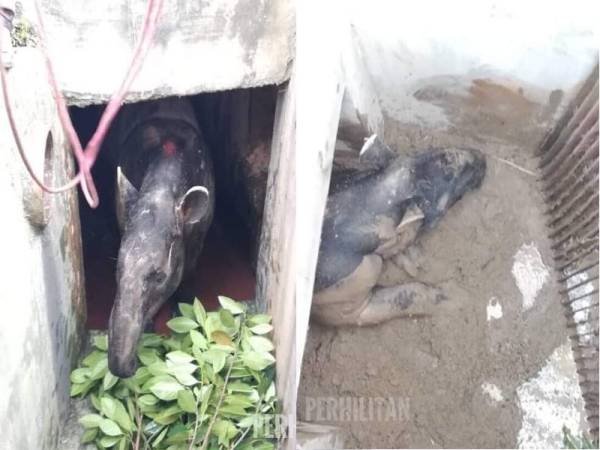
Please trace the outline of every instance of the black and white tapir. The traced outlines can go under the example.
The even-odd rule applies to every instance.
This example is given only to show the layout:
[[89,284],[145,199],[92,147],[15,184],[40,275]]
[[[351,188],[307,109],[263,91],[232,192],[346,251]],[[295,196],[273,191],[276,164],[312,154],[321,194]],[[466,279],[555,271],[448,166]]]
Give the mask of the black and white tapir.
[[383,270],[384,260],[394,257],[408,248],[421,233],[431,230],[452,205],[466,193],[480,186],[486,171],[486,162],[481,152],[471,149],[430,149],[411,156],[398,156],[374,135],[363,146],[360,158],[368,162],[373,170],[368,175],[358,174],[333,185],[327,201],[318,260],[312,309],[312,315],[319,321],[333,325],[365,325],[376,324],[396,317],[413,314],[422,314],[445,297],[438,289],[419,282],[414,282],[388,287],[378,287],[378,280]]
[[132,376],[136,369],[136,349],[145,326],[178,287],[184,276],[194,269],[213,216],[215,198],[212,160],[190,102],[183,98],[174,97],[124,106],[116,120],[110,137],[107,142],[109,158],[114,162],[116,173],[116,213],[122,235],[117,264],[117,291],[109,322],[108,337],[109,346],[108,350],[109,370],[119,377]]

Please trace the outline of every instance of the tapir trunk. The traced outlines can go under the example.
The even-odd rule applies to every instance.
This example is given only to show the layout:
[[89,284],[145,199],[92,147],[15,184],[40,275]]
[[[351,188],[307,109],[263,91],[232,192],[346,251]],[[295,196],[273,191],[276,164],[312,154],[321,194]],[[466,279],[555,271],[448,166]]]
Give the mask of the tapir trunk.
[[112,310],[109,323],[109,343],[108,356],[109,370],[115,375],[122,378],[126,378],[132,376],[135,372],[137,367],[136,350],[143,330],[144,320],[140,310],[133,310],[124,308],[117,304]]

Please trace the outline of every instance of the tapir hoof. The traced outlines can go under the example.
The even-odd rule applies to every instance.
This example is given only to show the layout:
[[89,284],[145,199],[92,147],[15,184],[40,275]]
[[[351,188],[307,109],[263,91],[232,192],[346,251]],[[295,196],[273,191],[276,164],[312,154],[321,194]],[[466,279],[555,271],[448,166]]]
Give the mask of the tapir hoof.
[[431,315],[439,304],[447,299],[441,290],[418,282],[415,282],[391,287],[375,289],[370,299],[358,316],[357,325],[361,326],[366,325],[375,325],[399,317],[422,316]]

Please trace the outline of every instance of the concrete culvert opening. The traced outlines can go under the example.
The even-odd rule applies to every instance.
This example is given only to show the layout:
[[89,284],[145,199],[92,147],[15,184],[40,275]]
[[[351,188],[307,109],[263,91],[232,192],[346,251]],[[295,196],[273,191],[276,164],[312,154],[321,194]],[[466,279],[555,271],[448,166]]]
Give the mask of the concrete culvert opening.
[[[187,297],[191,294],[201,300],[208,310],[217,308],[217,295],[225,295],[242,301],[254,299],[256,281],[255,272],[268,168],[277,90],[271,86],[259,88],[189,96],[196,116],[214,162],[216,200],[214,220],[209,230],[193,276],[184,281],[172,300],[183,291]],[[101,200],[100,207],[91,209],[81,194],[79,199],[85,274],[87,309],[87,328],[93,330],[106,330],[116,290],[115,273],[120,241],[120,234],[114,204],[116,172],[113,164],[103,154],[103,149],[93,171]],[[82,108],[72,107],[70,112],[81,140],[85,145],[95,128],[105,105],[94,105]],[[157,314],[154,325],[157,332],[168,332],[164,322],[169,320],[176,301],[169,301]]]
[[[80,448],[81,427],[76,421],[83,413],[70,407],[71,373],[86,352],[88,329],[104,329],[114,294],[114,267],[119,238],[111,208],[114,203],[114,172],[104,165],[102,151],[92,172],[101,192],[99,210],[90,211],[76,188],[67,188],[80,181],[73,152],[59,117],[43,49],[47,50],[58,92],[69,106],[84,145],[97,125],[102,106],[87,107],[109,101],[127,76],[141,42],[148,42],[146,58],[127,91],[127,103],[176,96],[190,96],[207,141],[221,139],[211,124],[227,135],[235,127],[239,151],[229,153],[238,157],[251,140],[242,134],[256,131],[249,122],[248,102],[232,116],[238,104],[236,93],[270,85],[270,111],[259,136],[267,153],[265,166],[257,172],[266,179],[277,89],[289,80],[293,61],[294,11],[291,1],[278,2],[179,2],[179,8],[147,8],[157,2],[136,1],[123,7],[112,1],[90,8],[90,4],[48,2],[38,5],[45,32],[40,33],[35,5],[25,3],[12,23],[26,34],[27,46],[10,49],[9,16],[3,23],[3,55],[14,118],[34,174],[53,187],[66,187],[60,194],[42,194],[24,168],[7,119],[2,120],[2,179],[7,221],[3,245],[15,257],[3,271],[9,275],[2,296],[3,300],[22,298],[13,318],[4,317],[1,345],[7,348],[3,381],[1,418],[5,431],[0,442],[9,448]],[[255,280],[255,271],[270,281],[272,269],[256,259],[257,247],[272,240],[259,238],[260,222],[249,225],[247,212],[226,205],[226,190],[236,183],[231,179],[223,182],[217,173],[218,187],[215,225],[206,241],[203,265],[214,273],[198,272],[197,283],[206,289],[195,293],[208,302],[220,293],[242,300],[253,298],[264,283]],[[52,133],[52,165],[44,175],[44,146],[48,132]],[[273,294],[262,292],[263,310],[271,309]],[[265,193],[240,193],[262,202]],[[228,149],[213,147],[214,153],[223,154]],[[220,103],[225,97],[230,98],[227,109]],[[279,328],[274,316],[274,334]],[[215,108],[204,106],[210,99]],[[289,97],[278,95],[277,102]],[[280,352],[289,355],[291,347]],[[86,198],[94,204],[93,195]]]
[[[214,219],[205,239],[203,248],[192,276],[184,280],[172,298],[165,303],[153,320],[154,331],[161,334],[169,333],[166,323],[175,311],[179,293],[199,298],[207,310],[214,310],[219,306],[217,296],[224,295],[240,301],[253,301],[256,293],[256,270],[274,119],[278,90],[274,85],[259,88],[228,91],[190,96],[196,118],[211,152],[214,164],[216,200]],[[102,201],[97,209],[91,209],[80,194],[79,201],[87,314],[86,327],[90,332],[106,330],[116,291],[115,273],[120,243],[120,237],[114,203],[116,174],[113,165],[101,154],[92,172]],[[88,411],[88,400],[71,400],[70,415],[61,434],[61,448],[78,448],[83,430],[76,420]],[[71,107],[70,112],[81,140],[85,143],[93,132],[105,105],[95,105],[82,108]]]

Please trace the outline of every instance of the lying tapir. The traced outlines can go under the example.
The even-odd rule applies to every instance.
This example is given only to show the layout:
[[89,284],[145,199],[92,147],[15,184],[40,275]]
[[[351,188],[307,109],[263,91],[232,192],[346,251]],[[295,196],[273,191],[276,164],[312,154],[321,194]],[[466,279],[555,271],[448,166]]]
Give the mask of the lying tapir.
[[202,247],[205,235],[212,221],[214,206],[214,179],[212,161],[189,101],[183,98],[168,98],[158,100],[126,105],[119,114],[107,143],[109,157],[114,163],[116,172],[116,212],[122,235],[117,264],[117,293],[109,321],[108,340],[109,370],[119,377],[132,376],[136,368],[136,348],[145,326],[157,312],[161,306],[175,291],[186,274],[194,268]]
[[374,169],[369,175],[357,174],[334,185],[327,201],[318,260],[312,309],[313,317],[322,322],[333,325],[367,325],[379,323],[396,317],[427,312],[445,297],[439,290],[419,282],[413,282],[390,287],[378,287],[378,281],[386,259],[396,257],[413,244],[420,234],[432,229],[449,208],[467,192],[479,187],[485,175],[486,165],[483,155],[477,150],[452,148],[427,150],[412,156],[399,157],[374,135],[367,141],[360,157],[367,160]]

